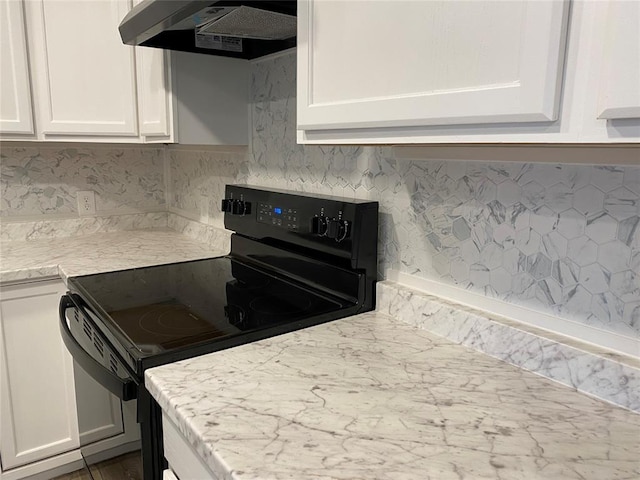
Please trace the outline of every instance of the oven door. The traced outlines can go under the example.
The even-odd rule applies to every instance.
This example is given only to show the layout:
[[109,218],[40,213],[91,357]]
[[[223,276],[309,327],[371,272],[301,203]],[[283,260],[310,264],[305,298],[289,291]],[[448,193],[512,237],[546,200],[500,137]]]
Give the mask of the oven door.
[[65,295],[60,299],[59,311],[61,336],[67,348],[76,362],[87,373],[100,384],[123,401],[137,399],[140,380],[136,378],[101,332],[96,326],[94,321],[87,311],[73,301],[69,295]]
[[143,377],[136,375],[121,357],[115,348],[97,326],[100,320],[80,299],[74,302],[74,294],[67,294],[61,298],[59,308],[61,338],[77,364],[90,376],[109,391],[124,401],[137,399],[136,412],[137,421],[140,425],[140,444],[142,451],[143,480],[159,480],[166,465],[163,454],[161,416],[160,408],[144,388]]

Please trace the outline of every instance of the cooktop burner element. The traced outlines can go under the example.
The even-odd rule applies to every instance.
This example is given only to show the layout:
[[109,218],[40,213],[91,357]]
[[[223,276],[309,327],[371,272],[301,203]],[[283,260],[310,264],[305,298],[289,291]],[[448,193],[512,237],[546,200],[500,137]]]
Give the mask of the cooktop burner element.
[[213,325],[197,315],[187,306],[175,301],[165,303],[146,305],[110,312],[109,315],[122,330],[126,331],[129,338],[137,344],[140,350],[149,353],[157,353],[167,349],[188,344],[195,338],[201,339],[205,336],[210,339],[225,335]]

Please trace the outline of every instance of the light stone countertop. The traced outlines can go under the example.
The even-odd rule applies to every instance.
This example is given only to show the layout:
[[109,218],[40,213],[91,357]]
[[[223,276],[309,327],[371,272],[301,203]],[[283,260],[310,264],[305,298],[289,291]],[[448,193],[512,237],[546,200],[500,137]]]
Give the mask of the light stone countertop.
[[172,230],[166,229],[155,229],[99,233],[78,236],[7,242],[0,242],[0,283],[9,283],[33,280],[60,275],[63,279],[74,276],[192,260],[213,257],[229,253],[221,249],[217,250],[204,243]]
[[640,479],[640,416],[442,338],[381,313],[367,313],[145,371],[147,388],[208,466],[221,479],[249,480],[304,479],[528,479]]

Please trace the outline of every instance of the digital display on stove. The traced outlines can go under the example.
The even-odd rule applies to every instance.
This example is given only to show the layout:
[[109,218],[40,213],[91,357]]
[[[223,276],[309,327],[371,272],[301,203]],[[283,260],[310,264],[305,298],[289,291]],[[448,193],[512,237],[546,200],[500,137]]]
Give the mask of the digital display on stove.
[[257,218],[256,216],[257,222],[268,224],[278,227],[296,231],[300,229],[300,224],[298,218],[298,213],[297,209],[286,207],[288,206],[273,206],[272,204],[264,203],[258,203]]

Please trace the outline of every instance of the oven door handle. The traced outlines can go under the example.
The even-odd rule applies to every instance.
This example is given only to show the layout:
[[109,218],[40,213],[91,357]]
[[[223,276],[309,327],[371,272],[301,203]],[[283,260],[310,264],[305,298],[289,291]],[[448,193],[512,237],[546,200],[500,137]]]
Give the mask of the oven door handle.
[[97,361],[88,353],[83,348],[73,336],[67,323],[66,314],[67,309],[76,306],[68,295],[63,295],[59,305],[60,329],[62,338],[68,350],[76,362],[93,378],[104,387],[122,400],[126,401],[137,398],[137,393],[138,385],[133,379],[123,379],[113,373]]

